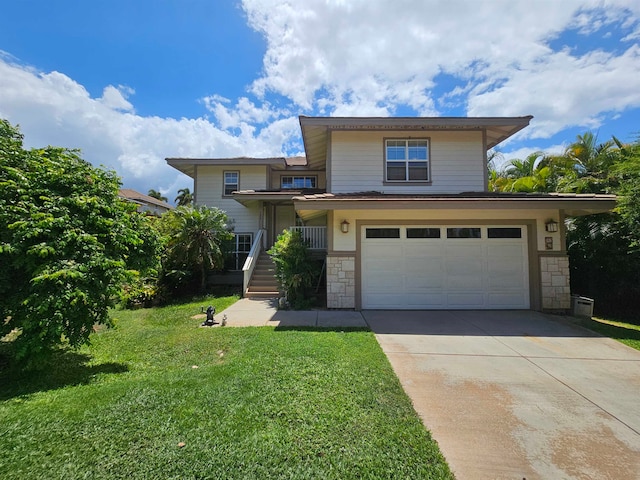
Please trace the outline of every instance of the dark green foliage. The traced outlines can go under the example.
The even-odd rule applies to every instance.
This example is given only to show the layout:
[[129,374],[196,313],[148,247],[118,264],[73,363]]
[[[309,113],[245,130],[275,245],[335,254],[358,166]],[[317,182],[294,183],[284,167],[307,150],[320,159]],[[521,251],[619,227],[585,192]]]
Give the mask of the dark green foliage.
[[567,235],[567,252],[570,258],[571,276],[571,289],[573,293],[595,299],[594,307],[597,314],[612,314],[631,319],[636,315],[640,302],[640,250],[630,248],[631,238],[627,224],[616,213],[585,216],[572,219],[568,222]]
[[157,258],[158,238],[148,226],[145,218],[135,212],[135,205],[118,198],[119,180],[115,173],[94,167],[79,157],[76,151],[52,147],[27,151],[22,146],[22,138],[18,131],[3,119],[0,123],[0,274],[0,338],[15,329],[20,333],[15,343],[18,359],[32,359],[49,351],[64,340],[75,347],[87,342],[94,324],[109,324],[108,308],[119,295],[121,286],[131,271],[152,267]]
[[268,252],[276,265],[276,276],[281,288],[285,291],[287,299],[294,308],[301,308],[305,303],[306,292],[318,280],[321,266],[313,260],[300,231],[285,230],[278,238],[276,242]]
[[624,145],[614,137],[614,141],[619,147],[623,161],[619,162],[615,167],[615,171],[620,179],[620,192],[619,212],[627,225],[633,241],[633,246],[640,249],[640,140],[628,145]]
[[180,207],[163,215],[161,230],[166,238],[166,251],[164,256],[160,283],[165,295],[171,297],[193,284],[194,280],[199,280],[199,290],[204,292],[206,285],[206,278],[208,273],[213,270],[222,270],[224,266],[225,245],[233,238],[226,213],[217,208],[199,206],[197,207]]

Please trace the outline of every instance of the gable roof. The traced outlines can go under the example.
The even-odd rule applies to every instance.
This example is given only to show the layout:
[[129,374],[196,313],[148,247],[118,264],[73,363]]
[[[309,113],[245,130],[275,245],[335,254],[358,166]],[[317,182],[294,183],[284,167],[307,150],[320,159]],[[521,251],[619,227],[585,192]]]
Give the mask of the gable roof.
[[418,130],[477,130],[484,131],[486,135],[486,150],[492,148],[524,128],[528,126],[533,116],[516,117],[315,117],[299,116],[303,140],[308,163],[311,169],[323,164],[327,156],[327,143],[329,131],[336,130]]

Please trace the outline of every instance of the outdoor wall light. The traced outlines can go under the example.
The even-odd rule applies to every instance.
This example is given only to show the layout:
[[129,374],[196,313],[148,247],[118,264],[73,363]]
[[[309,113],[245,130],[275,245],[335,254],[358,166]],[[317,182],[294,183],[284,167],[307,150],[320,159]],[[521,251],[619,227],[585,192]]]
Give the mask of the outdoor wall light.
[[545,230],[548,232],[557,232],[558,230],[558,224],[555,220],[551,219],[546,222],[545,223]]
[[349,231],[349,223],[347,220],[343,220],[341,223],[341,232],[344,233],[348,233]]

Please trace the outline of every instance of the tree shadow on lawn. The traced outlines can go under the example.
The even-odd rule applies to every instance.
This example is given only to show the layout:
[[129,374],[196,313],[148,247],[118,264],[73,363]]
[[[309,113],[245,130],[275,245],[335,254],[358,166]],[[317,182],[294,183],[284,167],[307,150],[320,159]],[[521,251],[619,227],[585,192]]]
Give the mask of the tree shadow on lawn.
[[6,400],[35,393],[58,389],[63,387],[90,384],[97,375],[104,374],[118,374],[127,372],[129,368],[126,364],[110,362],[94,365],[87,365],[92,356],[67,349],[55,351],[41,368],[28,370],[21,368],[13,362],[7,348],[0,347],[0,401]]

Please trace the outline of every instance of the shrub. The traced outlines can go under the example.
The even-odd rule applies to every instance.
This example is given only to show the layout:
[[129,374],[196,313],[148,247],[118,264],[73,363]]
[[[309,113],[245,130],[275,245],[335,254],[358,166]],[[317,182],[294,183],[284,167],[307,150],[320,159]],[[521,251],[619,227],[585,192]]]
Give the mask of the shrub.
[[320,269],[317,263],[312,258],[306,244],[303,239],[301,232],[285,230],[278,238],[275,244],[268,252],[275,264],[276,270],[276,276],[281,287],[285,292],[287,299],[293,308],[301,308],[308,304],[305,298],[307,291],[317,280],[320,274]]

